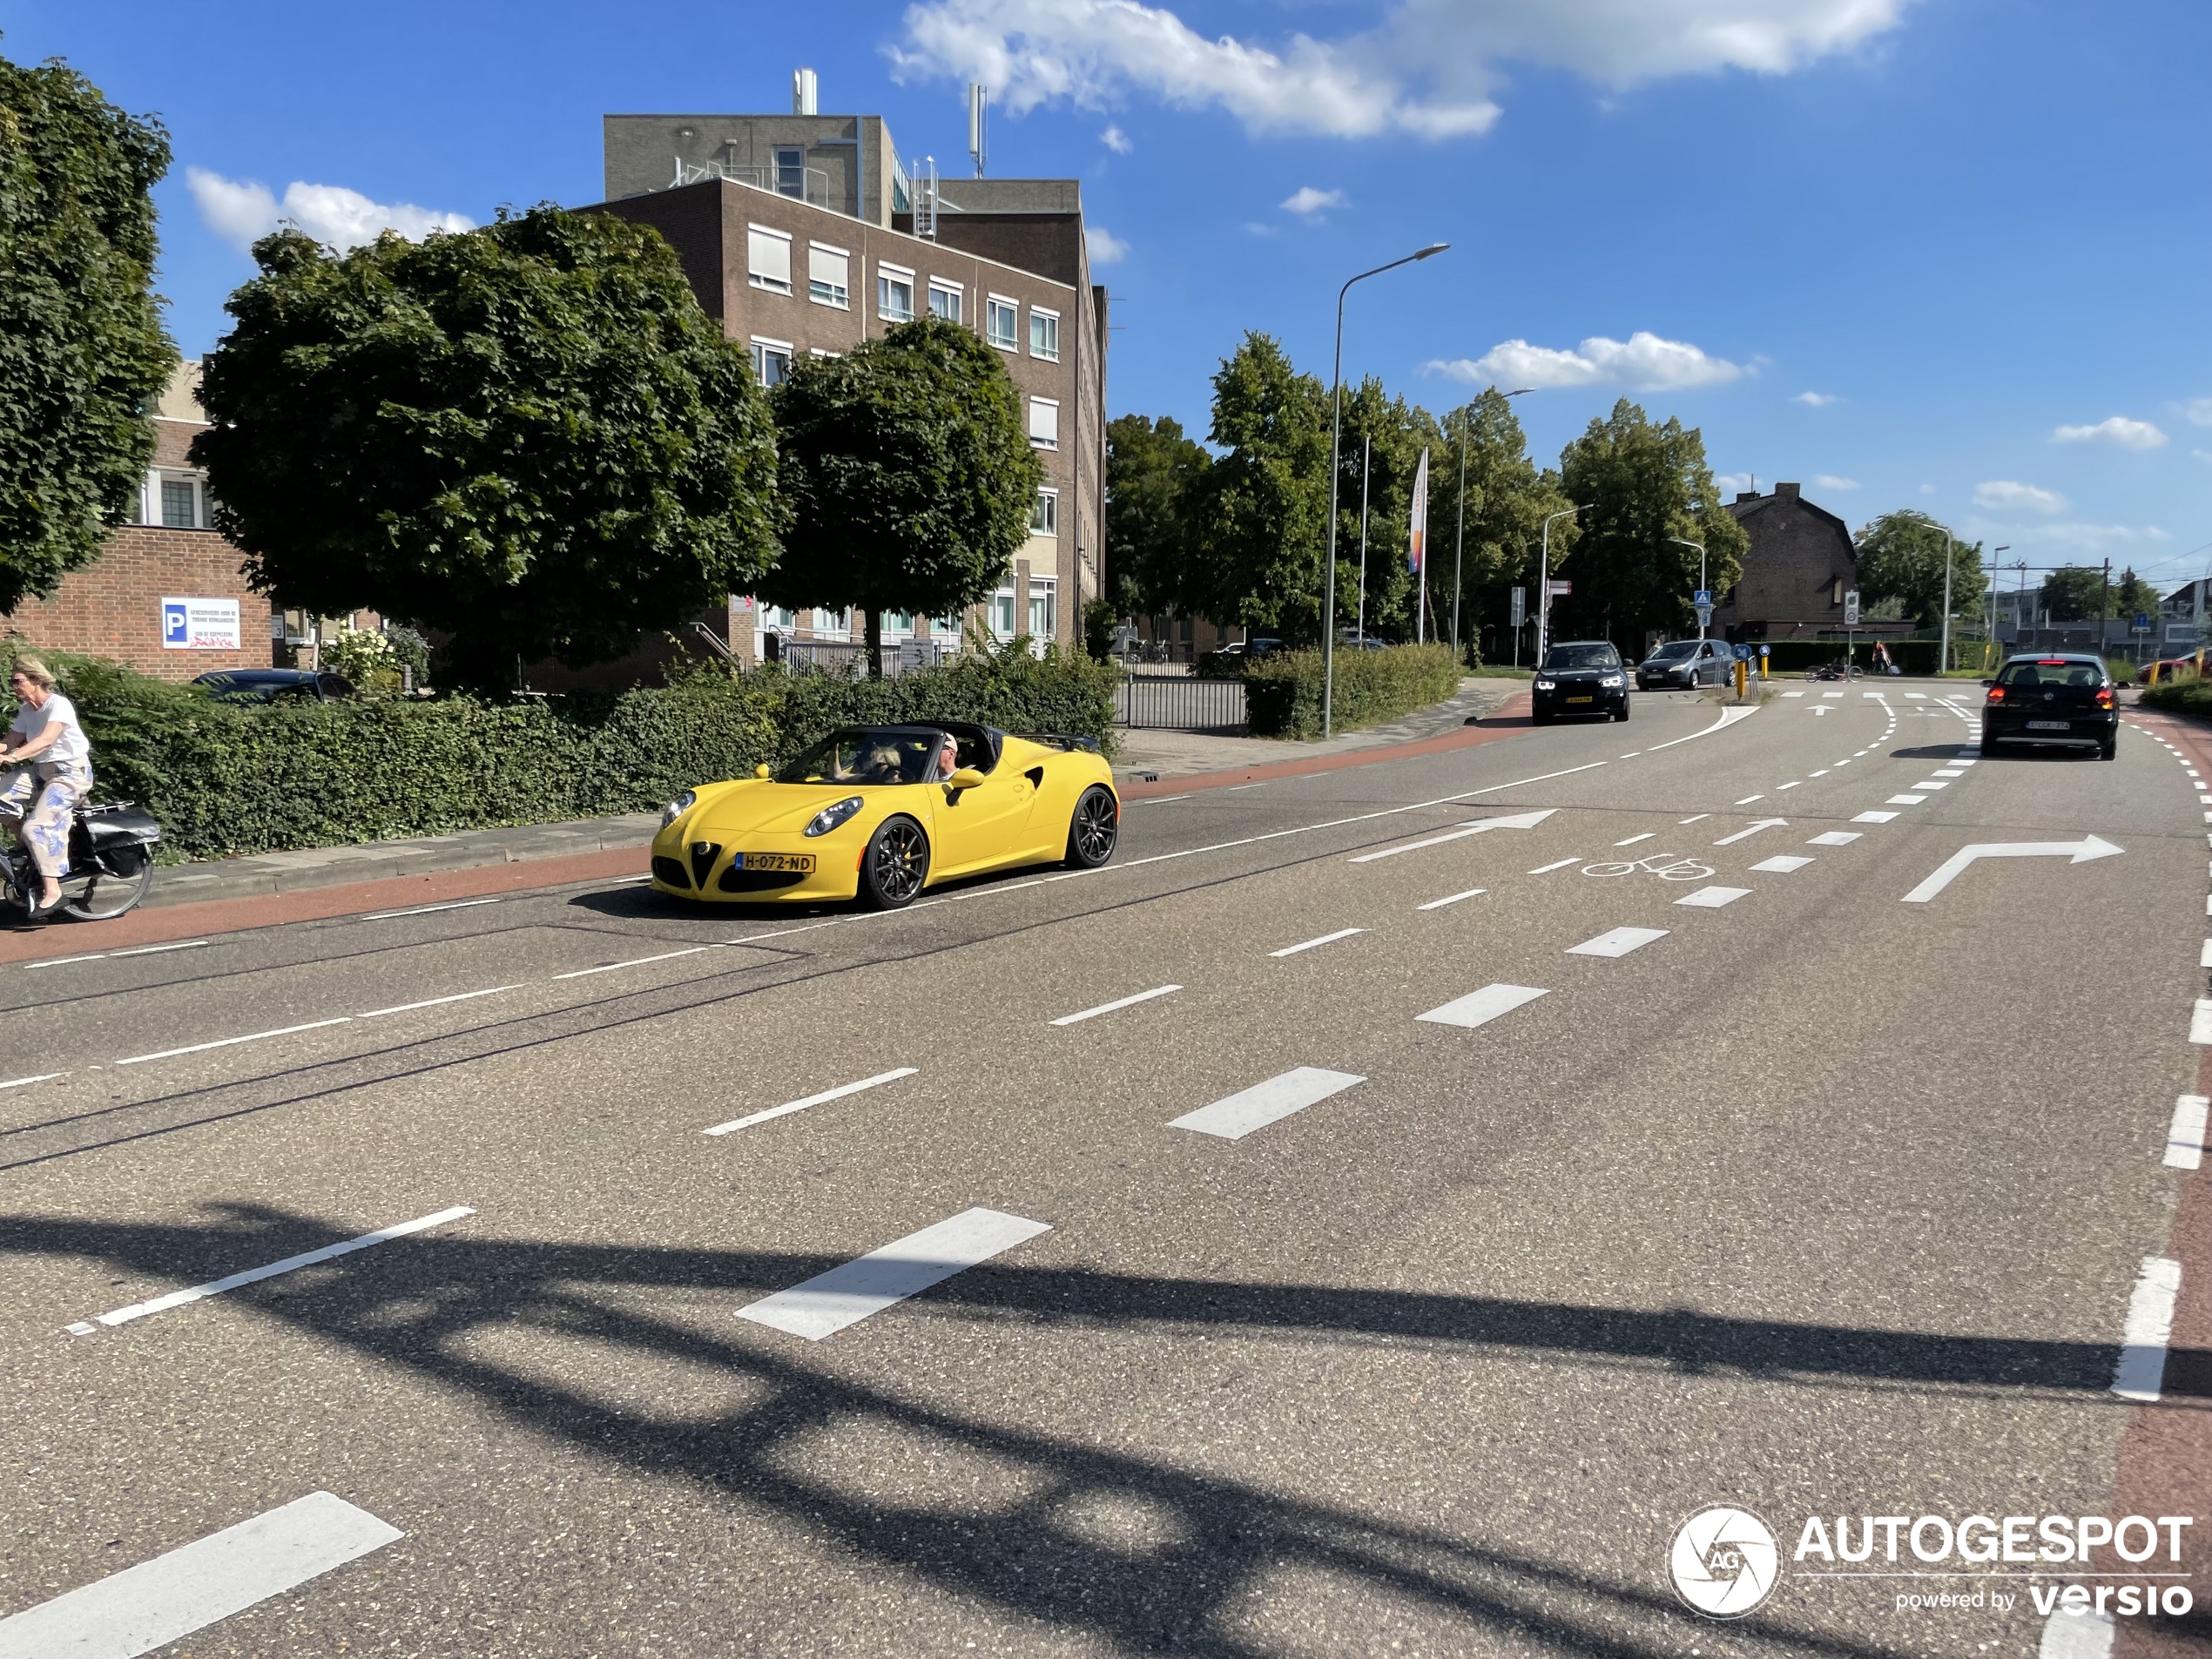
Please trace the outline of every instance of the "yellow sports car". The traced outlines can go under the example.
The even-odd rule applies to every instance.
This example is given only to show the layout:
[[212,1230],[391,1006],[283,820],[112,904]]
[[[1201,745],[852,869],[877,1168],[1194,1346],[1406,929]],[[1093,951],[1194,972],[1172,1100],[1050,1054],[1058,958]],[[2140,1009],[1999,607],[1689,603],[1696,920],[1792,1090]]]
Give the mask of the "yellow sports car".
[[779,772],[690,789],[668,805],[651,850],[652,887],[666,894],[726,902],[817,902],[861,898],[878,909],[904,907],[930,885],[983,872],[1052,860],[1094,869],[1110,860],[1117,840],[1119,805],[1109,765],[1092,740],[1049,735],[1021,737],[972,723],[934,723],[840,728]]

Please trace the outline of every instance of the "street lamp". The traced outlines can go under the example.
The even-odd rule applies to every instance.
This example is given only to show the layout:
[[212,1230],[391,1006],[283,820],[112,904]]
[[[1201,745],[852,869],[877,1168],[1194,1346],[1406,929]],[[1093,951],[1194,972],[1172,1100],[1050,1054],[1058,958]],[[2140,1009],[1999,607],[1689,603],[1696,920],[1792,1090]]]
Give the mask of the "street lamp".
[[[1468,433],[1468,423],[1463,421],[1457,510],[1452,637],[1455,658],[1460,652],[1460,620],[1464,527],[1464,499]],[[1536,388],[1520,388],[1501,395],[1507,399],[1526,395]]]
[[1332,718],[1335,563],[1341,418],[1341,355],[1345,302],[1349,288],[1358,281],[1446,251],[1450,245],[1440,242],[1402,258],[1352,277],[1340,288],[1337,316],[1333,377],[1330,511],[1325,577],[1324,645],[1324,738],[1332,735]]
[[[1985,645],[1984,665],[1987,667],[1989,653],[1996,642],[1996,632],[1998,611],[1998,594],[1993,580],[1988,583],[1989,610],[1988,637]],[[1991,550],[1992,568],[1994,568],[1994,555],[2010,550],[2012,544],[2004,544]]]
[[1943,611],[1941,624],[1939,666],[1939,678],[1948,672],[1954,537],[1946,525],[1946,552]]
[[[1676,537],[1665,538],[1670,543],[1694,548],[1700,552],[1701,563],[1698,592],[1707,592],[1707,550],[1703,543]],[[1704,615],[1701,615],[1699,624],[1699,637],[1702,642],[1707,635],[1707,617],[1710,611],[1708,608]]]
[[1548,537],[1551,525],[1554,520],[1579,513],[1582,507],[1579,504],[1546,516],[1542,524],[1538,626],[1535,656],[1536,665],[1540,671],[1548,642],[1548,601],[1550,597],[1548,571]]

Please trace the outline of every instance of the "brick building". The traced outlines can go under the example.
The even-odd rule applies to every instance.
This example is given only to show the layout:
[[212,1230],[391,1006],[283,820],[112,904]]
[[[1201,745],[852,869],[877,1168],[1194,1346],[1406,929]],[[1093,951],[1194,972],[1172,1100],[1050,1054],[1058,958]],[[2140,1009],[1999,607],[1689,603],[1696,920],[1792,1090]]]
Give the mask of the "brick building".
[[[674,247],[703,308],[748,348],[762,381],[774,385],[799,354],[838,354],[920,314],[934,314],[973,327],[1001,352],[1047,476],[1033,510],[1031,533],[995,593],[966,617],[884,617],[885,643],[954,643],[971,622],[1002,640],[1024,632],[1040,641],[1078,638],[1082,604],[1102,591],[1107,293],[1091,283],[1078,180],[911,179],[880,117],[815,115],[811,110],[789,115],[610,115],[604,118],[606,201],[592,207],[656,226]],[[858,641],[863,619],[840,612],[779,612],[735,595],[727,613],[704,619],[742,661],[759,661],[772,634],[780,644]]]
[[180,682],[212,670],[270,665],[273,651],[270,601],[253,593],[240,573],[242,553],[212,529],[204,475],[190,465],[187,453],[193,436],[206,425],[197,401],[199,364],[182,362],[156,407],[156,452],[127,524],[115,531],[93,564],[69,574],[48,601],[27,600],[0,620],[0,631],[20,636],[31,649],[99,655],[158,678]]
[[[1743,559],[1743,573],[1737,585],[1716,597],[1712,631],[1735,643],[1768,641],[1843,631],[1845,593],[1858,587],[1856,550],[1844,520],[1803,498],[1798,482],[1777,482],[1771,494],[1739,493],[1727,509],[1747,532],[1750,544]],[[1861,622],[1858,631],[1869,635],[1909,633],[1909,624]]]

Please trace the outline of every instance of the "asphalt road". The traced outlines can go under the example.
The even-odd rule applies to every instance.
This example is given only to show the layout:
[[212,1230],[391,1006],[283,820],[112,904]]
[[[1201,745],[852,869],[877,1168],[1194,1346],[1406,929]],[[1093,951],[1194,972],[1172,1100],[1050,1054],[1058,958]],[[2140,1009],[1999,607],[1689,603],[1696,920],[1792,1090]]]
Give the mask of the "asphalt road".
[[[192,1655],[570,1656],[2032,1654],[2050,1636],[2020,1580],[1833,1577],[1792,1556],[1807,1516],[2111,1515],[2123,1434],[2148,1410],[2111,1393],[2138,1278],[2200,1174],[2162,1163],[2177,1097],[2197,1089],[2208,845],[2196,775],[2132,726],[2115,761],[1966,757],[1977,698],[1897,684],[1784,696],[1737,718],[1687,695],[1639,696],[1629,725],[1561,726],[1464,751],[1131,804],[1114,866],[972,882],[893,916],[677,911],[628,882],[213,936],[203,943],[0,968],[0,1656],[51,1651],[64,1613]],[[1676,1600],[1668,1547],[1686,1516],[1716,1502],[1754,1510],[1782,1536],[1781,1583],[1742,1620],[1703,1620]],[[1923,903],[1905,897],[1966,846],[2092,837],[2117,856],[1979,858]],[[173,1306],[146,1302],[410,1221],[425,1228]],[[2013,1595],[2011,1608],[1899,1608],[1905,1590]],[[922,1244],[796,1296],[778,1295],[929,1228]],[[2173,1571],[2201,1573],[2202,1515]]]

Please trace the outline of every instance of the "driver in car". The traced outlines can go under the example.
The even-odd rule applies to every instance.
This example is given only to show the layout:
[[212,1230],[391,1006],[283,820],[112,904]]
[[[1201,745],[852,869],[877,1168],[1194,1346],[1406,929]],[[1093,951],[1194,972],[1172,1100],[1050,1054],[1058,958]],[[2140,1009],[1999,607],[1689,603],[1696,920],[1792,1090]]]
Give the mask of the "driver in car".
[[936,775],[939,781],[948,781],[959,768],[957,742],[950,733],[944,735],[936,764]]

